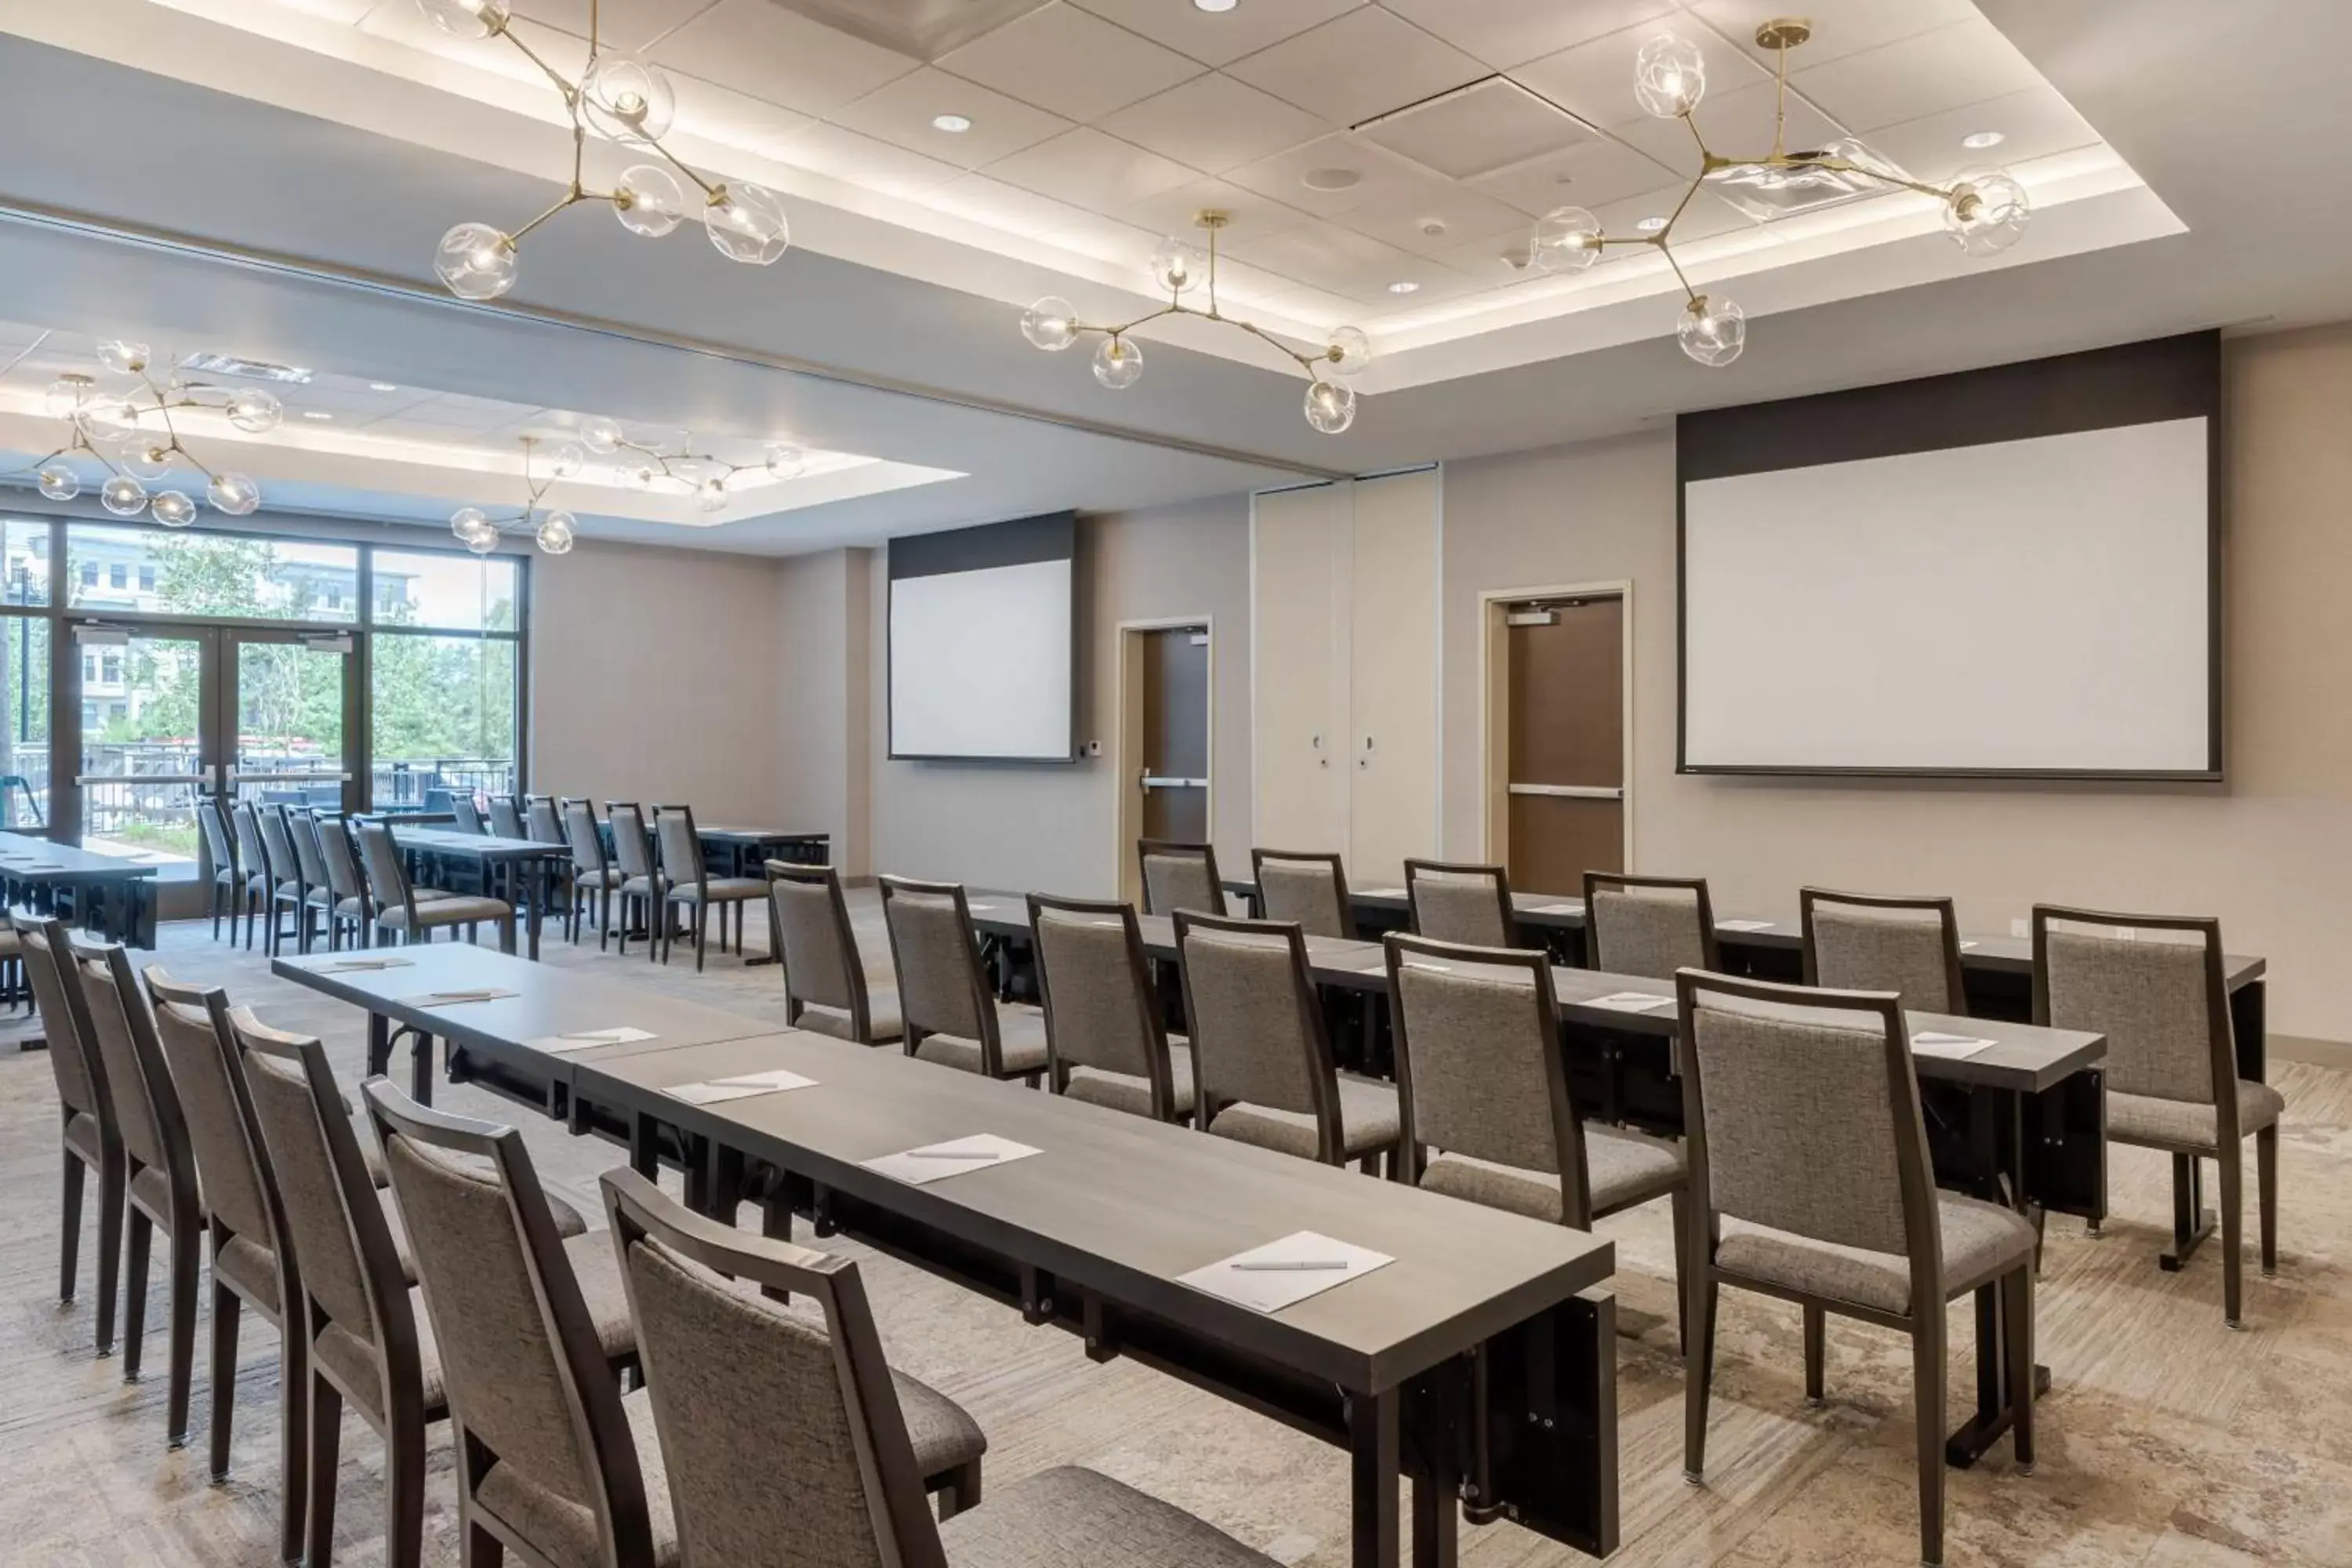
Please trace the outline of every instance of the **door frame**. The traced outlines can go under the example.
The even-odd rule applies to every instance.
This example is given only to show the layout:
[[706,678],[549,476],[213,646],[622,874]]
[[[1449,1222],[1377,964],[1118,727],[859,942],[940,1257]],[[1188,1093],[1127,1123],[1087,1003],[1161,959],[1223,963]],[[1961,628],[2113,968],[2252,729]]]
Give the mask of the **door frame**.
[[1113,826],[1113,883],[1118,897],[1131,903],[1139,901],[1139,868],[1132,850],[1141,830],[1141,789],[1130,781],[1139,777],[1142,763],[1143,718],[1142,682],[1144,662],[1139,653],[1142,634],[1199,627],[1208,636],[1206,710],[1208,798],[1205,814],[1207,840],[1213,842],[1216,826],[1216,731],[1218,642],[1213,616],[1203,614],[1121,620],[1115,625],[1117,680],[1113,727],[1116,800]]
[[1635,609],[1633,580],[1618,579],[1564,584],[1513,587],[1482,591],[1479,595],[1480,698],[1478,708],[1478,746],[1481,813],[1480,859],[1496,864],[1507,864],[1508,842],[1508,670],[1506,616],[1509,605],[1535,599],[1614,596],[1621,600],[1621,653],[1623,777],[1622,800],[1622,864],[1629,872],[1638,869],[1633,858],[1635,796],[1635,710],[1633,700]]

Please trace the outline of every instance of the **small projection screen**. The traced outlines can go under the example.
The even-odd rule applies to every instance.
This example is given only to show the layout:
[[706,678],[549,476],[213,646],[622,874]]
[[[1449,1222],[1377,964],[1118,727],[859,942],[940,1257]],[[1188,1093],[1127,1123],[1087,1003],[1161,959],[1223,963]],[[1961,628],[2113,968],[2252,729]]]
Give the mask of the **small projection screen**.
[[1070,762],[1075,751],[1074,654],[1076,640],[1074,594],[1075,513],[1064,512],[998,524],[893,539],[887,549],[887,755],[895,760]]
[[1690,773],[2203,779],[2221,776],[2217,487],[2219,337],[2206,334],[1853,392],[1685,416],[1680,422],[1680,768]]

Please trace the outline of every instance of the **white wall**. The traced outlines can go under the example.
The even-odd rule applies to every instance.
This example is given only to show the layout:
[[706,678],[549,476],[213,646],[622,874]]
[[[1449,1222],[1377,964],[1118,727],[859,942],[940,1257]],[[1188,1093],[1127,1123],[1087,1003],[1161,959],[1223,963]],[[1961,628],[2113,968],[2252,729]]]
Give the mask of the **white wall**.
[[870,868],[871,768],[868,755],[869,589],[876,552],[865,550],[834,550],[782,561],[777,612],[782,670],[779,795],[790,825],[830,834],[834,863],[845,877],[864,876]]

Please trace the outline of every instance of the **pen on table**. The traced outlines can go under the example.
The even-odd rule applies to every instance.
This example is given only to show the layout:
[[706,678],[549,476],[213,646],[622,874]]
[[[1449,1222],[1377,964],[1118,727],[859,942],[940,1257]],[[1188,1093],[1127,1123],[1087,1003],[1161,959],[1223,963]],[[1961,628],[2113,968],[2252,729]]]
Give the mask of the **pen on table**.
[[1300,1260],[1236,1261],[1228,1266],[1234,1269],[1246,1271],[1300,1271],[1344,1269],[1349,1266],[1344,1259],[1309,1259]]
[[1000,1152],[991,1151],[964,1151],[917,1150],[908,1152],[908,1157],[922,1159],[983,1161],[993,1161],[1001,1158]]

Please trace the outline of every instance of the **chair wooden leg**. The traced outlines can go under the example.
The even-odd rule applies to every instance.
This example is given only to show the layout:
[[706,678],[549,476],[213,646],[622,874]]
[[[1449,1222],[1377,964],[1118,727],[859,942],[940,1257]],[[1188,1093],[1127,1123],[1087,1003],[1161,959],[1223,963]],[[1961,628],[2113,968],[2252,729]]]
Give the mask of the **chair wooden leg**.
[[461,1568],[501,1568],[504,1561],[504,1545],[497,1537],[475,1521],[467,1519],[461,1531]]
[[137,1382],[141,1370],[152,1222],[142,1211],[129,1208],[125,1249],[122,1376],[126,1383]]
[[97,1354],[103,1358],[114,1352],[126,1208],[127,1174],[122,1152],[118,1149],[101,1153],[100,1172],[100,1207],[97,1241],[98,1300],[95,1331]]
[[2221,1218],[2225,1322],[2231,1330],[2242,1327],[2243,1143],[2242,1139],[2236,1146],[2219,1151]]
[[[1675,1243],[1675,1300],[1677,1318],[1677,1351],[1686,1351],[1688,1341],[1688,1300],[1684,1283],[1689,1270],[1690,1237],[1689,1230],[1690,1219],[1688,1195],[1686,1188],[1676,1188],[1670,1195],[1672,1226]],[[1401,1174],[1399,1180],[1410,1180],[1410,1176]]]
[[[708,899],[696,902],[695,909],[694,945],[697,970],[699,973],[704,970],[709,919],[709,904]],[[723,910],[721,920],[723,942]]]
[[[324,1377],[313,1372],[310,1383],[308,1419],[308,1496],[305,1515],[306,1543],[303,1568],[331,1568],[339,1465],[342,1401],[340,1393]],[[289,1331],[301,1332],[300,1328],[289,1326]]]
[[2274,1277],[2277,1271],[2278,1131],[2275,1123],[2256,1134],[2261,1268],[2264,1278]]
[[976,1458],[946,1473],[936,1491],[938,1518],[944,1521],[978,1505],[981,1501],[982,1487],[981,1459]]
[[1921,1563],[1934,1568],[1942,1563],[1944,1543],[1946,1455],[1946,1313],[1942,1303],[1935,1303],[1918,1313],[1913,1333],[1915,1415],[1920,1512]]
[[1818,1304],[1807,1303],[1803,1305],[1803,1348],[1806,1395],[1808,1403],[1818,1405],[1825,1401],[1825,1312]]
[[226,1481],[229,1469],[237,1357],[237,1344],[242,1302],[235,1291],[215,1280],[212,1296],[209,1393],[210,1476],[215,1482]]
[[404,1421],[396,1415],[387,1429],[385,1439],[385,1563],[388,1568],[419,1568],[422,1559],[425,1450],[425,1430],[421,1417]]
[[61,1210],[62,1224],[59,1303],[70,1303],[75,1298],[86,1169],[80,1158],[69,1149],[64,1152]]
[[175,1224],[169,1240],[169,1268],[171,1292],[168,1318],[167,1434],[169,1446],[175,1450],[186,1444],[191,1404],[203,1225],[191,1212]]
[[305,1337],[298,1321],[301,1309],[299,1304],[280,1325],[280,1367],[281,1559],[288,1563],[299,1562],[302,1556],[305,1511],[308,1496],[310,1444],[309,1415],[311,1376],[304,1348]]
[[[597,919],[600,952],[604,951],[612,924],[613,892],[610,886],[606,885],[599,889],[599,904]],[[626,937],[625,929],[621,938],[625,948]]]
[[2034,1467],[2035,1372],[2035,1271],[2021,1268],[2005,1279],[2001,1286],[2001,1303],[2005,1320],[2003,1336],[2008,1361],[2006,1368],[2012,1415],[2011,1432],[2015,1461],[2020,1475],[2031,1474]]
[[1718,1290],[1710,1268],[1694,1258],[1685,1260],[1685,1288],[1688,1297],[1685,1352],[1685,1448],[1684,1472],[1685,1481],[1697,1486],[1703,1479],[1716,1316]]
[[510,913],[499,922],[499,936],[500,952],[510,956],[516,952],[516,918]]

